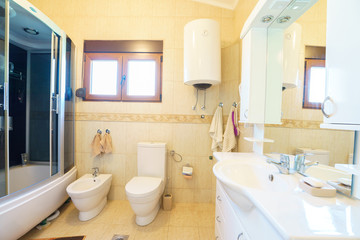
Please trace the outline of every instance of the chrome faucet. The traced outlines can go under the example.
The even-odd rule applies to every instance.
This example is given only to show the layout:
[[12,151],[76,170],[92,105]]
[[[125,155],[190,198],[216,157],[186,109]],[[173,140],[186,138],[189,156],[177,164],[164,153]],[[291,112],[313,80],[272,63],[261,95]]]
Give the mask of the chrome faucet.
[[297,172],[302,175],[305,175],[306,177],[305,171],[312,166],[315,166],[319,164],[319,162],[318,161],[314,161],[308,162],[306,164],[305,157],[309,155],[314,155],[312,154],[307,153],[305,154],[297,154],[295,157],[294,163],[295,165],[294,167]]
[[272,164],[277,167],[280,173],[283,174],[289,174],[290,172],[290,159],[289,155],[285,154],[280,154],[280,161],[275,160],[267,156],[267,160],[266,158],[267,163]]
[[99,168],[98,167],[94,167],[93,169],[92,167],[93,173],[92,174],[94,178],[98,176],[99,174]]

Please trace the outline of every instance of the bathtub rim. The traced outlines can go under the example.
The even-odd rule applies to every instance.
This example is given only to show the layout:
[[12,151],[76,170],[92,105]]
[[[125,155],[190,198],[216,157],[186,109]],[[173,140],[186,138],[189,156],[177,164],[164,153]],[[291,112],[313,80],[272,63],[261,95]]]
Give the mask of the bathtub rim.
[[25,201],[25,202],[29,201],[34,198],[45,190],[52,187],[62,182],[62,177],[65,177],[77,171],[76,167],[75,165],[72,169],[67,172],[68,173],[62,174],[58,173],[40,182],[34,184],[30,186],[1,198],[0,199],[0,215],[4,213],[9,211]]

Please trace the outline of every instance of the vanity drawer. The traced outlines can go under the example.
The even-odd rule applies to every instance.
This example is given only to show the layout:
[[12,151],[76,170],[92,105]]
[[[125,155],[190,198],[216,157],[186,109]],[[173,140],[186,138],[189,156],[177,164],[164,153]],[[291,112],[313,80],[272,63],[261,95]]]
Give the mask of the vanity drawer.
[[217,231],[219,237],[220,235],[221,239],[226,239],[224,234],[226,223],[226,222],[219,206],[217,205],[216,204],[215,215],[215,224]]
[[223,240],[222,236],[220,232],[219,227],[217,223],[215,223],[215,240]]
[[[239,219],[236,215],[234,211],[230,202],[231,201],[227,196],[221,185],[217,181],[216,192],[216,217],[219,216],[219,220],[222,221],[219,227],[222,235],[223,239],[230,240],[248,240],[250,239],[245,232],[242,224]],[[214,221],[218,222],[217,220]]]

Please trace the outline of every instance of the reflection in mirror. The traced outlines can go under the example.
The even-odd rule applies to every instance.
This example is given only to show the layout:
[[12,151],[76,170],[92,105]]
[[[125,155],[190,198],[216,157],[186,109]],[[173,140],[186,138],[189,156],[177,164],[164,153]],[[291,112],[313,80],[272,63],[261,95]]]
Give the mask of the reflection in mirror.
[[[320,161],[322,169],[317,168],[318,172],[314,169],[310,168],[306,172],[327,180],[335,180],[339,177],[352,177],[337,172],[333,167],[337,163],[352,163],[352,157],[354,141],[354,131],[347,131],[320,129],[320,124],[324,120],[321,111],[315,107],[311,108],[304,107],[304,83],[306,82],[305,73],[306,60],[314,59],[319,60],[319,56],[311,57],[307,56],[306,46],[317,47],[325,47],[326,43],[326,0],[320,0],[294,23],[301,25],[301,30],[300,43],[298,49],[290,53],[284,51],[284,56],[287,54],[299,56],[298,67],[298,71],[294,71],[293,78],[298,78],[297,87],[287,89],[282,92],[282,125],[265,125],[265,137],[274,140],[274,143],[268,143],[264,144],[264,153],[270,153],[274,152],[291,154],[304,153],[310,153],[314,155],[306,157],[309,160]],[[288,72],[292,68],[284,67],[284,76],[287,76]],[[322,82],[319,90],[324,90],[324,86]],[[334,175],[329,174],[330,171],[339,173]],[[317,92],[315,96],[319,96]]]

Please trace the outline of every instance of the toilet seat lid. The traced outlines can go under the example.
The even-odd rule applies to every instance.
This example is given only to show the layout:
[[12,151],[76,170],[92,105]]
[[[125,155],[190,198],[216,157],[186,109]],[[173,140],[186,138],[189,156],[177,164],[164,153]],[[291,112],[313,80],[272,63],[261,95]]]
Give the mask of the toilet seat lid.
[[151,177],[134,177],[126,184],[125,189],[128,194],[138,197],[143,197],[151,194],[158,190],[162,180],[161,178]]

